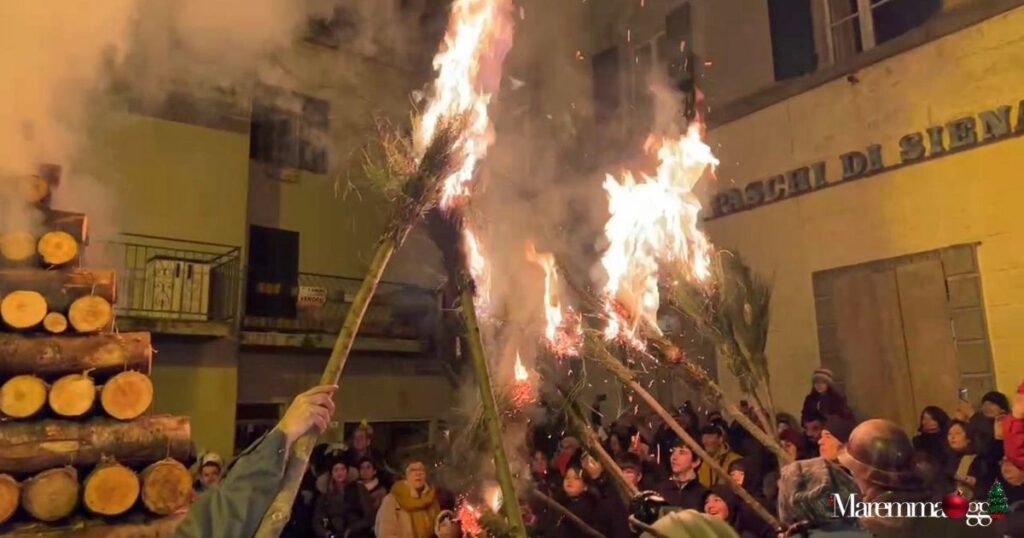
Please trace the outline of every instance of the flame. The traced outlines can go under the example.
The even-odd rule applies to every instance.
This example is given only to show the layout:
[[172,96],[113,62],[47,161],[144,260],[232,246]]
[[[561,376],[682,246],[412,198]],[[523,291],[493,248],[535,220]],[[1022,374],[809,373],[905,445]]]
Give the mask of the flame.
[[577,355],[581,340],[580,318],[569,308],[563,310],[559,296],[559,279],[558,270],[555,258],[552,253],[538,253],[532,241],[527,241],[526,246],[526,258],[541,267],[545,274],[544,287],[545,335],[549,348],[559,356],[569,355],[573,356]]
[[490,302],[490,273],[479,240],[468,226],[463,229],[463,237],[468,268],[476,289],[474,297],[474,302],[480,315],[486,316]]
[[493,126],[488,114],[487,106],[500,80],[501,63],[511,44],[513,27],[511,14],[512,0],[455,0],[451,8],[448,27],[440,50],[432,62],[437,75],[433,85],[433,94],[415,128],[414,143],[418,154],[422,156],[443,119],[462,114],[468,114],[468,126],[456,144],[457,151],[464,157],[461,167],[446,178],[440,206],[449,209],[465,199],[476,167],[493,141]]
[[517,350],[514,368],[514,376],[516,382],[524,382],[528,381],[529,375],[527,370],[524,366],[522,362],[521,357]]
[[676,140],[666,140],[651,136],[645,145],[647,151],[657,151],[658,164],[654,177],[643,174],[638,178],[626,170],[620,180],[608,174],[603,186],[608,195],[610,217],[605,227],[605,234],[610,245],[600,260],[608,278],[604,287],[605,309],[608,319],[605,334],[606,339],[620,338],[635,345],[640,345],[639,332],[643,325],[658,334],[657,314],[660,303],[658,284],[658,270],[680,271],[687,277],[700,281],[709,277],[711,244],[698,228],[698,216],[702,206],[692,191],[708,167],[719,164],[710,149],[701,139],[701,125],[693,122],[685,135]]
[[459,504],[456,510],[457,519],[459,520],[463,536],[467,536],[474,537],[482,535],[484,531],[479,521],[481,511],[463,499]]

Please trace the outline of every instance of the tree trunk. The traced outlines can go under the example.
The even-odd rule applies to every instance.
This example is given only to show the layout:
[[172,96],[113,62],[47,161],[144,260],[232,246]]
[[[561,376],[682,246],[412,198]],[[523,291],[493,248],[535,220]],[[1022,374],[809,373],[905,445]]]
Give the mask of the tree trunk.
[[4,474],[0,474],[0,525],[7,521],[17,509],[20,501],[21,487],[10,475]]
[[188,469],[178,461],[169,458],[151,464],[141,473],[142,487],[141,494],[144,506],[152,512],[159,515],[167,515],[175,512],[188,504],[192,494],[192,477]]
[[67,318],[61,312],[50,312],[43,318],[43,325],[47,332],[54,334],[60,334],[66,331],[68,324]]
[[22,487],[22,506],[26,512],[36,519],[46,522],[52,522],[68,516],[74,511],[77,505],[79,493],[78,473],[73,467],[61,467],[44,471],[27,480]]
[[41,263],[45,266],[59,266],[70,263],[78,258],[79,250],[79,246],[73,236],[61,230],[53,230],[43,234],[40,238],[37,244],[37,251],[40,257]]
[[18,335],[0,333],[0,374],[12,375],[33,373],[45,378],[69,373],[93,370],[93,376],[99,373],[108,375],[130,369],[149,371],[152,353],[150,335],[147,331],[133,333],[107,334],[87,337],[59,336],[31,338]]
[[44,212],[45,216],[44,225],[47,230],[56,231],[62,231],[72,236],[77,243],[81,245],[88,244],[88,221],[85,214],[49,209]]
[[45,407],[47,399],[47,388],[42,379],[32,375],[18,375],[7,380],[0,388],[0,412],[9,417],[16,419],[30,418]]
[[36,291],[44,296],[48,305],[51,310],[65,312],[74,300],[87,295],[98,295],[113,304],[116,300],[116,273],[112,270],[94,270],[77,268],[64,271],[51,271],[39,269],[11,268],[0,270],[0,295],[19,289]]
[[191,453],[189,418],[165,415],[142,416],[131,422],[122,422],[100,416],[87,421],[47,420],[32,423],[12,422],[0,425],[0,473],[29,473],[72,463],[79,466],[99,464],[102,455],[109,455],[126,465],[143,465],[169,457],[185,461]]
[[47,312],[47,306],[45,298],[37,292],[26,290],[17,290],[6,294],[0,302],[0,317],[6,325],[15,330],[29,329],[41,323]]
[[7,262],[13,264],[22,265],[30,263],[34,258],[36,251],[36,241],[34,236],[30,232],[23,230],[16,230],[3,233],[0,237],[0,256]]
[[130,469],[113,461],[104,461],[97,466],[87,477],[84,482],[83,493],[83,505],[92,513],[103,516],[117,516],[129,510],[137,502],[140,491],[140,484],[138,476]]
[[71,418],[83,416],[92,409],[96,398],[96,386],[94,381],[87,373],[71,374],[60,378],[51,386],[49,394],[49,404],[54,413],[61,416]]
[[80,333],[90,333],[109,330],[113,320],[113,312],[110,302],[98,295],[88,295],[79,298],[72,302],[68,314],[68,321],[75,330]]
[[143,414],[151,405],[153,398],[153,385],[149,377],[136,371],[125,371],[114,376],[104,384],[100,390],[100,397],[101,405],[105,412],[112,417],[121,420],[131,420]]

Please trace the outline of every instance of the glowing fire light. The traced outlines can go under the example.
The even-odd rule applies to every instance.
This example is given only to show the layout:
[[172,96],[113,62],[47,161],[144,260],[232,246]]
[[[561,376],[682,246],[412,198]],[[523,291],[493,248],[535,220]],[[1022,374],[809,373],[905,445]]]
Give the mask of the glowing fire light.
[[559,278],[557,265],[554,255],[550,253],[538,253],[533,243],[528,241],[526,245],[526,256],[528,260],[540,266],[544,271],[545,275],[544,286],[545,336],[549,348],[556,354],[560,356],[576,356],[581,343],[582,332],[580,327],[581,319],[569,308],[563,310],[559,297]]
[[459,520],[463,536],[475,537],[483,535],[484,531],[479,521],[481,514],[480,510],[467,502],[463,499],[458,506],[456,513],[457,519]]
[[486,315],[490,300],[490,275],[480,242],[472,231],[467,226],[463,231],[463,239],[465,243],[465,251],[467,258],[467,264],[476,289],[474,301],[480,315]]
[[433,92],[414,133],[415,146],[420,156],[425,151],[443,118],[468,113],[468,126],[455,146],[464,158],[461,167],[446,178],[440,206],[448,210],[469,194],[469,185],[478,163],[486,154],[488,147],[493,141],[493,127],[488,115],[487,106],[500,81],[500,65],[511,44],[512,32],[511,0],[455,0],[451,8],[448,27],[441,48],[432,63],[437,74],[433,87]]
[[517,351],[516,358],[514,368],[514,376],[517,383],[527,382],[529,377],[528,371],[524,366],[522,362],[520,354]]
[[664,140],[652,136],[644,146],[647,151],[657,150],[658,166],[654,177],[642,173],[639,179],[627,170],[619,180],[608,174],[603,186],[608,195],[610,216],[604,231],[610,245],[600,260],[608,278],[604,287],[605,309],[608,319],[604,335],[608,339],[620,338],[635,345],[640,345],[639,332],[642,326],[658,334],[657,314],[660,303],[658,273],[660,268],[680,271],[688,277],[699,281],[709,277],[711,244],[698,228],[698,216],[701,206],[692,190],[707,168],[718,164],[709,147],[701,140],[699,124],[694,123],[679,140]]
[[514,382],[511,387],[510,395],[513,413],[519,410],[528,403],[534,401],[534,390],[529,378],[529,373],[523,364],[521,357],[517,350],[514,368]]

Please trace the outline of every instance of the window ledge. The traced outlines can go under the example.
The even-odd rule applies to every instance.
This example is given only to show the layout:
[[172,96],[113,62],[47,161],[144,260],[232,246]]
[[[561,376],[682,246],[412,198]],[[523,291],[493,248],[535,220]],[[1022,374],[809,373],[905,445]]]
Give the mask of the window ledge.
[[829,66],[804,77],[783,81],[717,108],[708,115],[708,128],[715,128],[732,122],[758,111],[889,58],[1011,10],[1024,5],[1024,0],[979,0],[936,16],[921,26],[870,50],[859,54],[842,63]]

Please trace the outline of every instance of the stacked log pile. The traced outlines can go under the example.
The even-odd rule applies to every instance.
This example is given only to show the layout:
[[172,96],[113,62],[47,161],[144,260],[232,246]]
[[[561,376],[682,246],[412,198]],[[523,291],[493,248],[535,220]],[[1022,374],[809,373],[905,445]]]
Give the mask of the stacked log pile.
[[116,333],[112,306],[117,296],[115,271],[80,267],[88,237],[86,215],[50,209],[51,191],[59,185],[59,169],[43,167],[36,176],[0,180],[0,207],[29,215],[22,229],[20,222],[2,222],[8,229],[0,229],[0,535],[106,535],[130,528],[129,536],[167,535],[191,500],[191,475],[183,463],[190,457],[190,428],[188,418],[148,414],[154,395],[150,374],[152,351],[149,332]]

